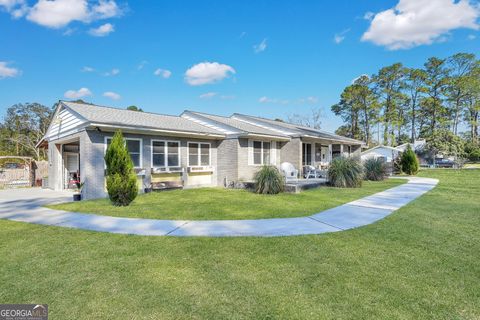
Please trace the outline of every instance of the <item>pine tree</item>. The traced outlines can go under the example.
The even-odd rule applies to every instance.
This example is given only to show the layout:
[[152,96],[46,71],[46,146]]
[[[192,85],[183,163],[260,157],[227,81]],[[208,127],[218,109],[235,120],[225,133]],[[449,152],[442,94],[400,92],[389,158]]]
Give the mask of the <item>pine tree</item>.
[[105,156],[107,180],[107,192],[112,203],[116,206],[128,206],[136,197],[138,193],[137,178],[133,170],[133,163],[131,159],[126,146],[121,131],[117,131],[107,149]]
[[414,151],[412,149],[410,145],[408,145],[406,150],[405,151],[402,155],[401,162],[402,171],[407,174],[410,175],[414,175],[418,172],[419,166],[418,160],[416,155]]

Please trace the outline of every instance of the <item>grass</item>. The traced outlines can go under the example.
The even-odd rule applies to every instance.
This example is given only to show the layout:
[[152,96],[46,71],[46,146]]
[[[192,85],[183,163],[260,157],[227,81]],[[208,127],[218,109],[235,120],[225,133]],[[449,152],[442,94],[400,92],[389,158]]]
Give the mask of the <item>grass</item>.
[[427,170],[419,175],[439,178],[441,183],[436,188],[388,217],[374,224],[354,230],[323,235],[271,238],[179,238],[134,236],[99,233],[0,220],[0,302],[5,303],[48,303],[51,319],[361,319],[480,319],[480,210],[479,206],[480,184],[480,170]]
[[127,207],[114,207],[108,199],[102,199],[68,203],[48,206],[54,209],[78,212],[93,213],[103,215],[126,217],[181,220],[186,219],[198,220],[203,219],[250,219],[303,216],[313,214],[404,183],[406,180],[389,179],[381,182],[365,182],[362,188],[352,189],[343,189],[324,187],[308,190],[298,194],[292,194],[284,193],[276,195],[262,195],[243,190],[230,190],[218,188],[206,188],[157,192],[140,195]]

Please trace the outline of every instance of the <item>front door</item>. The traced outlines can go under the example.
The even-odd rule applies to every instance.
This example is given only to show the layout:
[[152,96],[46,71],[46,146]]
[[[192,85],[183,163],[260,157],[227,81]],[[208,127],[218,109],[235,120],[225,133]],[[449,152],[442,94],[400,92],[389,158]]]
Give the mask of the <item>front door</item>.
[[312,165],[312,144],[308,143],[303,143],[302,146],[302,164],[303,166],[308,165]]
[[81,181],[80,180],[79,169],[79,153],[64,153],[64,189],[75,189],[77,186],[77,182]]

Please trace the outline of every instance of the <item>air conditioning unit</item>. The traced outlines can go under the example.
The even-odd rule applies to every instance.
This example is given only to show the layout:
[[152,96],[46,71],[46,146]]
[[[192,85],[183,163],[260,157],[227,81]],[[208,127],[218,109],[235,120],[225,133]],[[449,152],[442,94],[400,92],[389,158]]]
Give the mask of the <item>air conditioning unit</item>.
[[190,166],[192,167],[188,167],[188,172],[192,173],[199,172],[212,172],[214,171],[214,167],[212,166]]
[[152,168],[152,173],[156,174],[159,173],[181,173],[183,172],[183,168],[181,167],[159,167],[157,168]]

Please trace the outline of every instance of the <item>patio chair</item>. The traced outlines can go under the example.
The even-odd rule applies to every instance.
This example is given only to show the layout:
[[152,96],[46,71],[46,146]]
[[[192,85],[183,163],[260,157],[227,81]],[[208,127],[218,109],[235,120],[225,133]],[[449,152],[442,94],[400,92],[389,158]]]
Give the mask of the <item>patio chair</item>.
[[320,173],[318,171],[314,166],[310,165],[307,165],[303,167],[303,174],[305,179],[315,178],[313,179],[315,179],[320,177]]
[[294,182],[298,181],[298,170],[296,169],[295,168],[293,164],[286,162],[285,162],[281,164],[280,169],[285,178],[286,183],[290,182]]

